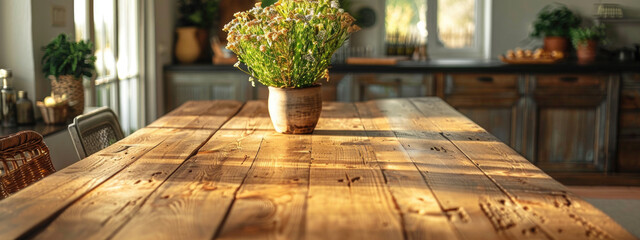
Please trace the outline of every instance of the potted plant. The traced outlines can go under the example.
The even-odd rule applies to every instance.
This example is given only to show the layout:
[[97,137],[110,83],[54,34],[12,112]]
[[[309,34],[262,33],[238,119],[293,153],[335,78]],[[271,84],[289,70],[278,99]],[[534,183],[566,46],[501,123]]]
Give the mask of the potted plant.
[[[329,79],[329,67],[331,56],[349,37],[352,32],[358,31],[359,27],[353,24],[355,19],[341,8],[337,0],[302,1],[298,0],[281,0],[270,7],[268,3],[258,4],[253,9],[235,14],[235,18],[224,27],[224,31],[228,32],[228,41],[227,48],[238,55],[239,61],[235,66],[250,76],[249,80],[253,85],[255,80],[269,87],[268,107],[271,119],[277,132],[290,134],[311,133],[317,123],[322,107],[320,79]],[[239,66],[241,62],[247,66]]]
[[176,31],[177,35],[176,47],[175,51],[176,57],[181,63],[192,63],[198,60],[204,60],[210,57],[205,49],[209,46],[209,30],[214,26],[217,21],[218,14],[219,0],[179,0],[178,3],[179,14]]
[[533,24],[533,30],[530,35],[533,37],[544,37],[544,49],[548,51],[558,51],[565,52],[567,48],[570,29],[579,26],[581,19],[568,9],[565,5],[557,4],[552,4],[544,7],[538,14],[536,19]]
[[43,48],[44,54],[42,61],[42,71],[51,81],[53,95],[60,96],[66,96],[72,108],[71,116],[73,117],[82,114],[84,110],[84,89],[82,81],[82,75],[91,78],[95,69],[95,64],[96,58],[93,54],[93,43],[82,41],[76,42],[70,41],[68,35],[61,34]]
[[596,25],[591,27],[575,28],[571,29],[570,33],[573,45],[576,49],[577,56],[579,62],[583,63],[587,63],[595,61],[597,53],[598,45],[599,43],[604,41],[606,36],[606,29],[604,25]]

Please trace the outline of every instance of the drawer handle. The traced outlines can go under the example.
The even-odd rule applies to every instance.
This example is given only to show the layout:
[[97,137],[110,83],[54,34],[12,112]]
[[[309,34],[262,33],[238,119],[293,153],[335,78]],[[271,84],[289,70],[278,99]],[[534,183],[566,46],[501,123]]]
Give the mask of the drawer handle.
[[489,83],[494,81],[495,80],[491,77],[478,77],[477,80],[481,82],[485,82]]
[[565,82],[577,82],[579,80],[578,77],[563,77],[559,79],[562,81]]

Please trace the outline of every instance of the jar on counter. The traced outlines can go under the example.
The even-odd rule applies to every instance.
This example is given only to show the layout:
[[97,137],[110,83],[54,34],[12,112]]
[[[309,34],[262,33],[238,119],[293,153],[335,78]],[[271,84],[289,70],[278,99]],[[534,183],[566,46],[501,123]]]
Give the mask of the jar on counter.
[[16,97],[15,90],[9,86],[9,81],[12,75],[10,70],[0,69],[0,78],[2,82],[2,89],[0,89],[0,100],[2,107],[2,126],[7,127],[13,127],[17,125],[16,112]]
[[18,100],[16,101],[17,123],[17,124],[22,125],[28,125],[33,124],[35,123],[34,112],[33,102],[32,101],[28,99],[27,92],[23,91],[18,91]]

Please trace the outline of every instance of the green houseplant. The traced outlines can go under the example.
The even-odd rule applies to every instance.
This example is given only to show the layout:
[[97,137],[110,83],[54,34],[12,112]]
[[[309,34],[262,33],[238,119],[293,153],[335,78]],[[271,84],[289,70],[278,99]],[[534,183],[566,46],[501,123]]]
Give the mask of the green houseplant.
[[[313,0],[309,1],[293,0],[281,0],[270,6],[265,0],[264,6],[259,3],[253,9],[235,14],[235,18],[225,26],[224,31],[228,32],[228,43],[227,48],[238,55],[239,61],[235,66],[249,75],[252,83],[256,80],[269,87],[269,111],[276,131],[283,133],[311,133],[315,127],[321,111],[321,90],[318,81],[322,79],[329,79],[329,67],[331,56],[349,37],[352,32],[358,31],[359,27],[353,24],[355,19],[341,8],[337,0]],[[241,61],[246,66],[240,66]]]
[[90,42],[80,41],[78,42],[70,41],[68,36],[64,34],[60,34],[47,45],[43,47],[44,55],[42,59],[42,71],[51,81],[53,95],[62,96],[66,95],[73,109],[72,116],[76,116],[83,113],[84,109],[84,90],[82,82],[82,76],[90,78],[94,75],[96,57],[93,54],[93,44]]
[[571,29],[570,34],[572,42],[576,50],[578,61],[582,63],[587,63],[595,61],[597,53],[598,44],[605,41],[606,35],[606,29],[604,25],[594,25],[596,26],[589,27],[575,28]]
[[533,37],[544,37],[544,48],[549,51],[559,51],[563,52],[567,49],[569,33],[570,29],[579,26],[581,19],[572,12],[564,5],[555,3],[557,4],[546,5],[537,15],[537,17],[533,24],[533,30],[530,35]]
[[209,45],[209,31],[217,23],[219,3],[220,0],[178,0],[178,7],[179,14],[176,29],[177,35],[176,48],[175,52],[177,60],[183,63],[192,63],[198,60],[204,60],[209,57],[207,49]]

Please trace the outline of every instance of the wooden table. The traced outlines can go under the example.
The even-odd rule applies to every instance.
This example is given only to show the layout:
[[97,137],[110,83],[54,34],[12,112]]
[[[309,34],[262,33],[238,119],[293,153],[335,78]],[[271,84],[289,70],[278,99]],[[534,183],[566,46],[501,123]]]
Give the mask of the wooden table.
[[219,238],[324,239],[636,239],[601,211],[576,196],[497,139],[437,98],[399,99],[357,103],[326,103],[318,126],[313,135],[280,135],[272,130],[265,102],[247,102],[223,101],[189,102],[129,137],[51,176],[0,202],[0,240],[21,237],[43,239],[162,239],[166,238],[203,239]]

